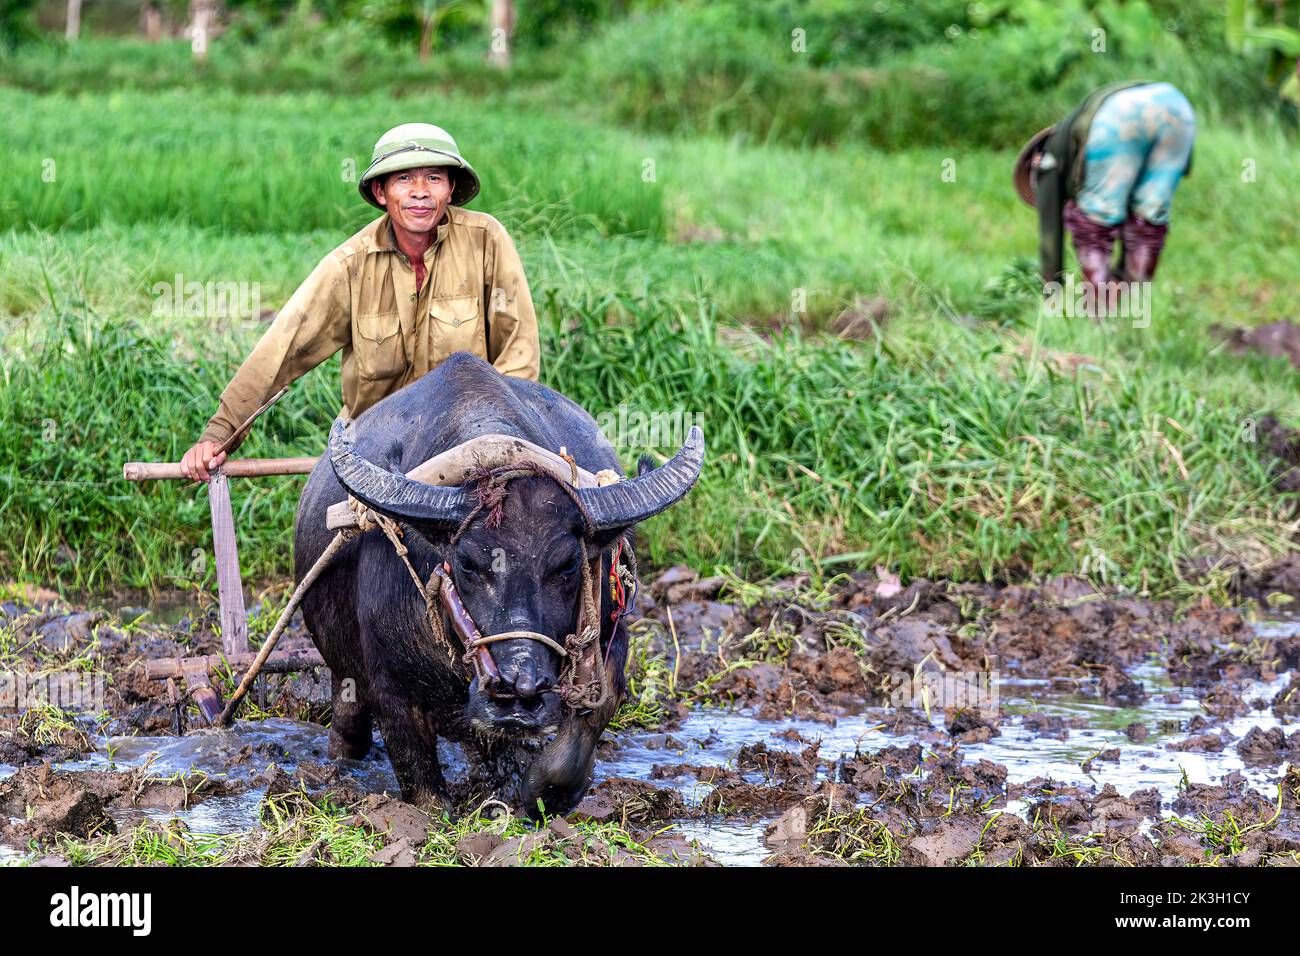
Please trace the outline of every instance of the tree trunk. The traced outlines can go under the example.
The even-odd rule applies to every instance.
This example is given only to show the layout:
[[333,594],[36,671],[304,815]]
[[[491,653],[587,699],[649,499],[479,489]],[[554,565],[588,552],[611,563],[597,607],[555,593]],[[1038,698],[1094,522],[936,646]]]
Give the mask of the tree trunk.
[[190,7],[191,13],[191,25],[190,30],[193,59],[197,63],[202,63],[206,61],[211,30],[212,11],[211,0],[192,0]]
[[148,42],[157,42],[161,39],[162,29],[161,13],[156,3],[152,2],[144,2],[142,11],[143,28]]
[[419,52],[419,57],[422,62],[426,62],[431,58],[434,20],[433,15],[421,15],[421,32]]
[[76,41],[79,37],[81,17],[82,0],[68,0],[67,5],[65,37],[70,41]]
[[513,0],[492,0],[491,15],[491,36],[488,57],[489,64],[501,69],[508,69],[511,64],[511,44],[515,22],[515,10]]

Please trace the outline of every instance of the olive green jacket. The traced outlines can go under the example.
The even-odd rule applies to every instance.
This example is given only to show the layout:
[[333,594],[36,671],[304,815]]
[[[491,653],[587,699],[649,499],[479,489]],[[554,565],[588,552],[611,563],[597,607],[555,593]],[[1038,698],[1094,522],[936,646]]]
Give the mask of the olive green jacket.
[[518,254],[504,227],[490,215],[450,205],[424,258],[426,273],[423,289],[416,291],[414,269],[396,246],[388,214],[372,222],[326,256],[286,304],[225,389],[201,439],[222,443],[262,404],[284,386],[342,350],[342,413],[354,418],[381,399],[416,380],[455,351],[468,351],[492,363],[503,374],[537,380],[540,361],[537,324],[529,287]]

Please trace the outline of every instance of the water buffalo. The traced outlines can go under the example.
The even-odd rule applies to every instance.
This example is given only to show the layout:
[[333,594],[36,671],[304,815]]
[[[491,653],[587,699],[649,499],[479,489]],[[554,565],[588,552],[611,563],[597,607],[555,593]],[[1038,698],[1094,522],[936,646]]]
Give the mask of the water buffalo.
[[[586,410],[540,383],[502,376],[484,360],[458,352],[417,381],[371,407],[346,429],[336,421],[328,453],[315,467],[300,498],[295,525],[295,577],[300,581],[334,537],[326,525],[326,509],[351,494],[371,509],[400,522],[413,570],[426,582],[444,562],[465,607],[483,636],[529,631],[561,643],[576,629],[584,554],[601,555],[599,582],[606,582],[614,546],[636,523],[676,503],[697,480],[703,458],[703,437],[695,428],[673,460],[644,474],[603,487],[566,488],[542,475],[513,478],[492,513],[482,512],[464,524],[483,494],[483,485],[433,486],[403,477],[419,463],[477,437],[494,433],[522,438],[544,449],[566,448],[578,466],[592,473],[608,468],[623,475],[614,450]],[[622,619],[612,624],[610,586],[600,586],[600,646],[612,693],[605,705],[585,712],[562,699],[563,657],[550,644],[524,636],[486,645],[496,672],[488,682],[459,665],[426,617],[426,601],[387,536],[374,529],[349,540],[302,601],[304,619],[334,678],[330,757],[359,758],[371,748],[372,719],[378,723],[405,800],[416,803],[445,802],[448,796],[436,746],[439,737],[461,743],[476,785],[524,811],[564,812],[579,801],[590,781],[596,742],[625,694],[626,635]]]

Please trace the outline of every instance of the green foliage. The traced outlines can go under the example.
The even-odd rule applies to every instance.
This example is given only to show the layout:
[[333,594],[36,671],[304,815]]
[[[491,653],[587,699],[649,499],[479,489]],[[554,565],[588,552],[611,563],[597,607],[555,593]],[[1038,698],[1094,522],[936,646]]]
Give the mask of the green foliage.
[[11,50],[22,44],[35,40],[38,36],[33,17],[33,11],[38,0],[7,0],[0,8],[0,50]]
[[526,68],[509,76],[484,64],[486,41],[454,47],[423,63],[413,41],[394,47],[379,30],[355,20],[332,26],[309,20],[292,20],[270,30],[260,21],[239,19],[228,34],[213,41],[206,64],[196,69],[188,42],[172,40],[150,43],[140,39],[109,40],[91,36],[73,44],[56,44],[48,48],[24,47],[0,58],[0,85],[44,92],[59,91],[75,94],[95,91],[204,89],[251,93],[359,94],[398,90],[425,98],[450,87],[463,92],[488,92],[506,89],[511,81],[529,78]]
[[[441,93],[500,93],[526,109],[556,104],[648,131],[709,133],[761,142],[820,145],[858,142],[891,149],[913,145],[1002,145],[1062,116],[1096,85],[1142,75],[1174,82],[1188,95],[1200,115],[1240,120],[1273,115],[1294,122],[1294,109],[1277,98],[1294,88],[1293,22],[1243,21],[1237,41],[1210,0],[1181,5],[1168,0],[1024,0],[1018,2],[775,0],[701,2],[586,0],[576,4],[520,3],[512,71],[502,71],[487,64],[486,0],[241,0],[231,12],[231,30],[213,43],[206,66],[196,70],[184,42],[108,46],[92,38],[62,50],[4,54],[0,82],[41,91],[185,87],[257,92],[318,91],[344,95],[393,90],[406,97]],[[437,55],[422,59],[417,52],[426,18]]]
[[538,48],[557,43],[569,43],[615,18],[617,9],[634,5],[640,7],[663,6],[662,2],[632,0],[632,5],[622,0],[517,0],[516,5],[516,22],[515,35],[517,47]]
[[1300,57],[1300,48],[1296,48],[1291,35],[1296,31],[1292,28],[1300,19],[1300,2],[1296,0],[1276,0],[1272,3],[1259,0],[1229,0],[1225,7],[1224,36],[1229,46],[1238,49],[1249,48],[1251,39],[1263,39],[1277,46],[1284,54],[1293,58]]
[[434,46],[446,41],[474,39],[486,50],[486,25],[487,9],[483,0],[361,0],[353,6],[354,13],[365,23],[381,31],[393,42],[416,46],[420,45],[422,30],[427,27],[431,32],[431,41]]
[[685,129],[797,143],[835,143],[860,139],[890,149],[902,144],[999,143],[1059,117],[1093,87],[1118,78],[1147,74],[1176,82],[1195,102],[1231,115],[1275,109],[1265,82],[1242,72],[1242,57],[1209,40],[1201,19],[1162,17],[1157,5],[1119,0],[974,4],[927,3],[917,6],[882,1],[864,10],[835,3],[682,4],[651,16],[614,23],[587,45],[567,76],[570,84],[593,83],[604,92],[606,114],[617,121],[660,131]]
[[1294,24],[1300,23],[1300,3],[1295,0],[1280,0],[1266,5],[1255,0],[1231,0],[1226,9],[1225,37],[1231,47],[1260,62],[1268,82],[1278,87],[1279,96],[1300,106],[1300,31]]

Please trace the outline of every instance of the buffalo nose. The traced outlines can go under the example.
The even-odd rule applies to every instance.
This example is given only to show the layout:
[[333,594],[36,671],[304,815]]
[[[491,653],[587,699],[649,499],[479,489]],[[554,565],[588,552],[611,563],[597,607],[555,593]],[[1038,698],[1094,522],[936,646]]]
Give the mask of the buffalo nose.
[[536,665],[532,660],[524,659],[510,677],[513,695],[522,700],[532,700],[538,695],[538,681]]

